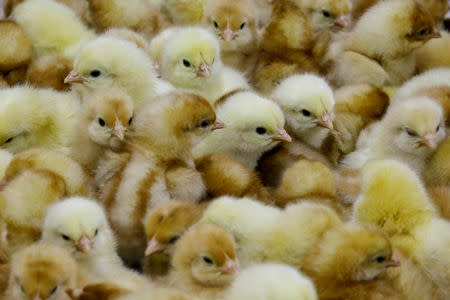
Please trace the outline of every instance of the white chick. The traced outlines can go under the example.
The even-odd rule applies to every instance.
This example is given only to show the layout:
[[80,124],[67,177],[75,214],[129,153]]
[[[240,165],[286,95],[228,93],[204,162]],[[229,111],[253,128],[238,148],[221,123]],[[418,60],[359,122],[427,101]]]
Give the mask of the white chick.
[[219,100],[215,108],[217,116],[225,125],[224,129],[214,132],[206,138],[197,146],[193,150],[194,158],[199,158],[212,153],[221,153],[226,154],[240,161],[251,169],[255,168],[259,159],[263,153],[273,148],[281,141],[290,142],[291,138],[284,129],[285,122],[283,114],[281,110],[277,104],[252,92],[246,91],[236,91]]

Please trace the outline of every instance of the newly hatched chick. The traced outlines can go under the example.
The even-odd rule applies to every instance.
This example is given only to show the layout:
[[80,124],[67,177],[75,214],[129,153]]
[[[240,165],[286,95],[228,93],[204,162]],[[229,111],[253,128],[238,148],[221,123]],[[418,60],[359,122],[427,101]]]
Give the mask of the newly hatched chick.
[[165,0],[163,6],[167,12],[169,17],[173,24],[179,25],[198,24],[202,21],[204,13],[204,9],[206,4],[209,0]]
[[58,91],[67,91],[71,88],[69,84],[64,83],[65,78],[70,72],[72,70],[73,62],[72,60],[66,57],[58,55],[43,55],[33,60],[27,69],[26,80],[28,83],[36,87],[45,88],[50,88],[54,89]]
[[[382,1],[367,12],[356,24],[351,32],[338,34],[331,45],[325,60],[332,61],[332,67],[329,77],[335,85],[340,86],[353,83],[370,83],[378,87],[386,85],[399,85],[411,77],[416,69],[416,61],[414,50],[421,47],[429,40],[441,36],[434,28],[434,20],[426,9],[415,1],[401,0]],[[373,24],[380,24],[380,26],[373,26]]]
[[121,88],[127,92],[134,101],[135,109],[138,110],[147,103],[151,101],[160,91],[158,89],[160,84],[152,67],[152,63],[148,56],[132,42],[117,38],[108,36],[104,36],[96,39],[86,44],[80,51],[75,59],[73,71],[65,78],[65,83],[73,83],[82,84],[83,90],[87,90],[88,93],[100,88],[116,87]]
[[149,1],[145,0],[88,0],[92,17],[92,22],[95,28],[100,32],[102,32],[114,27],[123,27],[131,29],[142,34],[149,40],[155,36],[165,25],[159,13],[158,9],[152,6]]
[[398,160],[407,164],[419,174],[421,174],[425,167],[428,159],[438,145],[446,136],[442,109],[439,104],[427,97],[415,97],[407,100],[393,103],[390,107],[380,123],[378,123],[369,137],[369,143],[367,148],[354,152],[347,156],[343,162],[344,167],[355,168],[361,168],[367,160],[374,159],[384,159],[389,158]]
[[[177,192],[181,193],[178,189],[184,188],[183,194],[187,194],[190,202],[197,202],[202,198],[205,192],[201,175],[195,170],[191,152],[192,147],[200,141],[213,130],[224,126],[217,122],[215,114],[212,108],[204,98],[190,93],[175,92],[159,97],[149,104],[136,116],[135,131],[125,151],[129,154],[129,158],[123,164],[102,187],[100,198],[109,214],[112,225],[119,238],[119,252],[122,258],[128,263],[139,261],[143,256],[146,246],[143,223],[143,218],[150,209],[173,198],[170,187],[177,186]],[[174,166],[191,174],[189,183],[184,176],[166,179],[167,172]]]
[[12,153],[17,153],[31,148],[42,147],[60,150],[67,153],[75,133],[77,116],[80,107],[79,100],[73,95],[45,89],[36,89],[25,86],[20,86],[12,88],[0,90],[1,105],[0,112],[0,147]]
[[168,272],[170,265],[170,261],[174,250],[174,246],[183,233],[196,223],[201,218],[204,206],[202,205],[190,202],[173,200],[155,207],[145,217],[143,222],[148,243],[144,254],[148,257],[144,263],[144,270],[152,276],[164,275]]
[[246,78],[238,72],[234,70],[223,66],[220,55],[220,47],[219,42],[215,35],[204,28],[198,27],[186,27],[173,31],[167,38],[162,49],[161,74],[163,79],[167,80],[176,87],[190,90],[200,94],[204,97],[212,104],[223,95],[238,88],[249,88]]
[[65,292],[66,289],[76,288],[78,284],[78,269],[75,261],[67,251],[57,246],[41,242],[32,245],[17,252],[12,256],[11,265],[11,271],[9,285],[6,291],[6,299],[29,300],[70,300],[69,296]]
[[26,34],[22,27],[12,20],[0,20],[0,73],[7,72],[20,67],[25,66],[29,63],[32,57],[32,43],[30,39]]
[[424,46],[417,50],[417,68],[419,73],[429,70],[441,67],[450,67],[450,59],[446,51],[450,46],[450,34],[444,31],[439,32],[443,36],[439,39],[434,39],[427,42]]
[[219,297],[231,283],[237,272],[239,267],[239,262],[236,255],[236,245],[232,235],[216,225],[199,223],[187,231],[176,244],[172,262],[173,270],[170,274],[168,280],[171,286],[174,286],[188,293],[198,296],[203,299],[218,299]]
[[348,223],[330,230],[321,237],[305,259],[304,268],[305,273],[313,279],[320,299],[400,299],[404,298],[393,288],[387,280],[379,277],[384,275],[388,267],[399,266],[400,262],[393,255],[393,249],[388,237],[383,231],[373,226]]
[[224,64],[239,70],[247,75],[251,75],[255,66],[257,57],[258,37],[257,27],[258,20],[252,0],[217,0],[215,1],[209,1],[205,9],[205,14],[203,24],[210,28],[218,37],[220,41],[221,57]]
[[73,11],[68,7],[55,1],[47,0],[28,0],[15,7],[12,16],[15,21],[22,26],[33,42],[34,55],[39,56],[47,54],[57,54],[73,58],[83,43],[94,38],[96,34],[87,28]]
[[79,122],[77,126],[77,134],[73,142],[71,156],[81,164],[88,172],[94,172],[98,164],[98,160],[106,149],[110,149],[114,151],[120,151],[122,150],[129,135],[129,129],[132,124],[133,120],[134,109],[133,102],[127,94],[121,90],[116,88],[110,88],[97,91],[90,98],[85,100],[83,104]]
[[33,149],[14,156],[5,172],[0,193],[3,204],[2,210],[4,226],[2,230],[11,251],[30,244],[40,238],[46,212],[49,205],[67,196],[74,195],[84,195],[88,193],[88,179],[79,165],[61,152],[41,149]]
[[278,105],[269,100],[249,91],[238,90],[229,94],[218,100],[215,107],[218,118],[225,124],[225,129],[214,132],[193,149],[194,158],[198,159],[204,156],[215,153],[223,153],[245,164],[248,168],[253,169],[255,168],[259,159],[263,153],[273,148],[281,141],[290,142],[291,138],[284,128],[285,122],[283,114]]

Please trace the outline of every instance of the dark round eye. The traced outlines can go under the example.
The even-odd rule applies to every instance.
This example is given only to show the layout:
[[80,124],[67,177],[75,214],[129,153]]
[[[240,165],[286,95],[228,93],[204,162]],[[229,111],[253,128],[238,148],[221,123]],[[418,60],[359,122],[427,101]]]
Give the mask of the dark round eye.
[[51,296],[52,295],[57,291],[58,286],[55,286],[50,292]]
[[268,131],[263,127],[257,127],[256,130],[257,134],[258,134],[262,135],[266,133]]
[[437,133],[440,129],[440,125],[438,125],[436,129],[436,131]]
[[101,75],[101,72],[98,70],[95,70],[91,71],[90,75],[93,77],[97,77]]
[[98,234],[98,229],[96,229],[95,234],[96,237]]
[[327,10],[322,10],[323,17],[324,16],[328,18],[331,16],[330,12],[326,11]]
[[15,138],[11,137],[7,139],[4,143],[9,143]]
[[169,244],[174,244],[179,238],[179,236],[175,236],[173,237],[169,240]]
[[304,109],[301,111],[303,115],[308,117],[309,116],[312,114],[307,110]]
[[210,125],[209,121],[205,120],[201,122],[200,125],[202,128],[205,128]]
[[217,22],[215,20],[213,23],[215,28],[218,29],[219,27]]
[[407,134],[414,137],[418,135],[413,131],[409,129],[406,129]]
[[203,261],[208,264],[213,264],[212,258],[211,260],[209,257],[203,257]]
[[128,125],[131,125],[133,120],[133,118],[131,117],[128,122]]
[[245,27],[246,23],[247,22],[245,22],[241,24],[240,28],[241,30]]
[[417,35],[422,36],[424,36],[428,34],[428,30],[426,29],[422,29],[418,31],[417,30]]
[[99,125],[103,127],[104,127],[106,123],[105,122],[102,118],[99,118],[98,121]]
[[382,256],[378,256],[376,259],[377,262],[379,263],[383,263],[386,259],[386,257]]
[[71,239],[67,236],[68,235],[63,234],[61,235],[63,239],[67,241]]
[[183,59],[183,65],[186,67],[190,67],[191,65],[189,61],[185,59]]

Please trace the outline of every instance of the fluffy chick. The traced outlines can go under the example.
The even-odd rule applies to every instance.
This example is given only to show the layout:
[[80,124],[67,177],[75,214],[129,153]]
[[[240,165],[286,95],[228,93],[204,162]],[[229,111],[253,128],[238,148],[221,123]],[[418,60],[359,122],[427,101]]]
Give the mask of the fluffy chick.
[[[172,199],[170,185],[184,187],[184,194],[188,194],[191,202],[199,201],[204,196],[204,186],[200,174],[195,170],[191,152],[192,147],[218,126],[215,114],[212,108],[204,98],[193,94],[178,92],[174,92],[165,96],[160,96],[150,103],[137,115],[135,125],[135,132],[125,150],[130,156],[102,187],[100,199],[104,203],[114,229],[119,238],[119,254],[129,263],[135,262],[143,256],[146,245],[144,229],[142,222],[147,211],[157,205]],[[191,182],[186,183],[186,177],[172,178],[170,183],[166,178],[167,170],[174,166],[183,169],[191,174]]]
[[64,80],[69,73],[72,69],[73,61],[70,59],[63,56],[55,55],[44,55],[32,61],[27,70],[26,81],[30,84],[36,87],[43,88],[51,88],[58,91],[67,91],[71,88],[69,84],[64,83]]
[[417,68],[419,73],[429,70],[441,67],[450,67],[450,58],[446,55],[446,51],[450,46],[450,34],[444,31],[439,32],[443,36],[439,39],[434,39],[427,42],[424,46],[417,50]]
[[133,102],[129,96],[120,89],[111,88],[97,91],[87,100],[83,104],[77,129],[77,135],[73,143],[71,154],[72,157],[85,167],[86,170],[93,173],[97,167],[99,158],[107,148],[116,151],[122,150],[129,135],[129,130],[132,125],[134,112],[134,107]]
[[5,172],[5,176],[2,182],[2,188],[0,194],[3,204],[3,211],[4,233],[9,247],[11,251],[31,243],[39,239],[47,208],[51,204],[58,201],[64,197],[72,195],[84,195],[88,193],[88,179],[79,165],[61,152],[41,149],[33,149],[14,156]]
[[400,262],[393,256],[392,246],[387,235],[374,226],[353,224],[349,223],[332,229],[324,234],[310,252],[305,261],[304,272],[314,280],[320,299],[403,299],[399,293],[395,291],[388,281],[378,278],[384,275],[388,267],[398,266]]
[[150,4],[150,1],[142,0],[110,0],[88,0],[92,17],[93,24],[96,29],[101,32],[114,27],[121,27],[128,28],[144,35],[148,40],[154,37],[165,25],[157,9]]
[[[225,124],[225,129],[214,132],[193,149],[194,158],[198,159],[204,156],[215,153],[223,153],[245,164],[248,168],[253,169],[255,168],[259,159],[264,152],[269,150],[276,146],[280,141],[290,142],[291,138],[284,128],[285,122],[283,114],[278,105],[269,100],[249,91],[238,90],[230,93],[218,100],[215,107],[218,118]],[[228,143],[224,144],[225,139]]]
[[7,72],[20,67],[25,66],[31,61],[33,48],[32,42],[25,32],[22,27],[12,20],[0,20],[0,73]]
[[168,281],[174,286],[188,293],[199,296],[204,299],[218,298],[232,282],[239,268],[239,262],[236,255],[236,245],[233,236],[226,231],[216,225],[199,223],[187,231],[180,239],[176,245],[172,261],[173,270],[169,276]]
[[55,1],[47,0],[30,0],[17,5],[12,13],[12,17],[17,23],[23,27],[25,31],[31,39],[33,43],[34,55],[39,56],[47,54],[57,54],[73,58],[83,43],[94,38],[95,34],[85,26],[75,13],[68,7]]
[[[419,48],[432,38],[440,37],[434,26],[434,20],[426,9],[415,1],[398,0],[394,1],[382,1],[369,10],[356,24],[351,32],[339,34],[331,45],[325,60],[332,61],[333,65],[328,77],[338,86],[354,83],[370,83],[379,87],[386,85],[399,85],[412,76],[416,68],[415,49]],[[382,26],[373,26],[373,24],[382,24]]]
[[203,18],[205,5],[209,1],[205,0],[166,0],[163,6],[167,11],[169,17],[174,24],[178,25],[199,24]]
[[209,1],[205,9],[205,14],[203,24],[210,28],[218,37],[220,41],[221,57],[224,64],[237,69],[247,75],[251,75],[255,66],[257,57],[258,38],[258,34],[257,30],[258,22],[254,6],[252,0],[235,0],[231,1],[223,0],[217,1]]
[[13,153],[17,153],[32,148],[39,147],[43,147],[60,150],[67,153],[73,138],[75,134],[77,117],[80,105],[78,100],[73,94],[67,94],[45,89],[36,89],[25,86],[20,86],[12,88],[0,90],[1,105],[0,122],[0,147]]
[[70,299],[64,290],[77,287],[78,283],[78,272],[76,263],[69,253],[60,247],[41,242],[32,245],[17,252],[12,256],[11,265],[11,272],[9,284],[6,294],[7,299],[28,300],[45,300],[49,299],[62,300],[68,300]]
[[233,90],[240,88],[249,88],[246,78],[238,72],[234,70],[223,66],[220,55],[220,47],[219,42],[215,35],[204,28],[198,27],[186,27],[176,30],[172,30],[163,46],[162,51],[161,72],[162,78],[168,81],[177,87],[187,89],[200,94],[204,97],[212,104],[223,95]]
[[343,162],[346,167],[355,168],[360,168],[369,159],[382,159],[389,158],[398,160],[407,164],[419,174],[421,174],[425,167],[429,157],[437,146],[446,136],[442,109],[438,103],[426,97],[415,97],[404,101],[396,102],[391,105],[380,123],[376,125],[370,137],[368,148],[350,154]]
[[246,269],[241,272],[228,290],[224,299],[227,300],[261,299],[268,300],[314,300],[318,299],[314,285],[311,280],[290,266],[279,264],[257,264]]

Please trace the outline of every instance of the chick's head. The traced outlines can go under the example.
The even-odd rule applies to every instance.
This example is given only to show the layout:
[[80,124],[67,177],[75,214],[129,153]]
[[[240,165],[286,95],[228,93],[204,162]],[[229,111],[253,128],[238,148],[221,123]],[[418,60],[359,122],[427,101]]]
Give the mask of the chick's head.
[[222,67],[219,42],[214,35],[205,29],[197,27],[189,27],[178,30],[170,37],[165,46],[163,52],[161,71],[162,77],[176,86],[186,88],[201,88],[204,84],[216,79]]
[[176,245],[172,264],[175,270],[189,277],[192,281],[202,285],[211,286],[220,286],[229,284],[238,270],[238,261],[236,256],[234,239],[230,234],[216,225],[199,223],[184,234]]
[[13,255],[11,262],[11,271],[9,284],[7,293],[12,299],[29,300],[36,300],[69,299],[65,293],[65,289],[74,287],[77,274],[76,264],[74,260],[68,252],[58,246],[41,243],[38,243],[21,250]]
[[108,89],[95,93],[87,105],[89,114],[87,116],[89,122],[88,129],[89,135],[92,140],[98,144],[107,147],[117,150],[123,146],[133,122],[133,113],[134,107],[133,102],[129,96],[124,92],[122,90],[113,88],[114,89]]
[[313,2],[312,9],[312,13],[311,20],[315,31],[319,31],[328,30],[337,31],[350,26],[351,24],[351,14],[352,4],[350,0],[319,0]]
[[272,95],[273,99],[280,105],[284,112],[289,129],[296,133],[297,130],[303,130],[319,126],[328,129],[333,129],[334,111],[335,102],[332,90],[325,80],[315,75],[305,74],[307,75],[295,75],[283,80],[280,84],[274,91]]
[[67,199],[52,206],[48,209],[43,228],[43,240],[60,246],[66,249],[78,259],[84,258],[98,254],[115,250],[115,243],[112,231],[109,226],[103,209],[94,201],[79,197],[73,197]]

